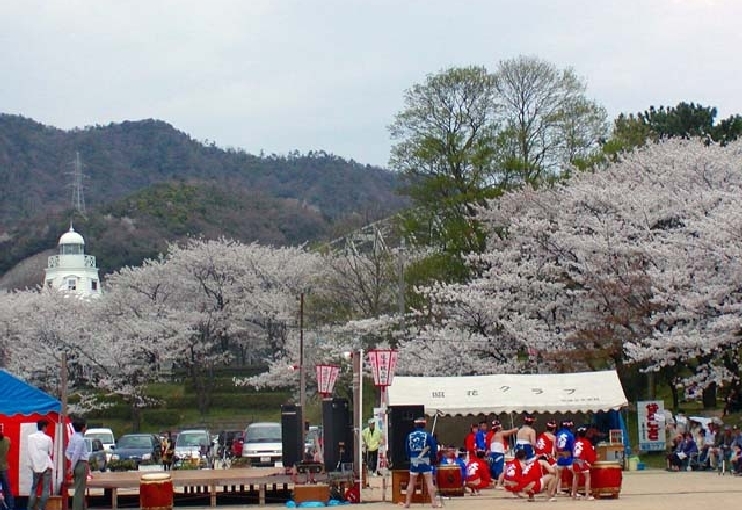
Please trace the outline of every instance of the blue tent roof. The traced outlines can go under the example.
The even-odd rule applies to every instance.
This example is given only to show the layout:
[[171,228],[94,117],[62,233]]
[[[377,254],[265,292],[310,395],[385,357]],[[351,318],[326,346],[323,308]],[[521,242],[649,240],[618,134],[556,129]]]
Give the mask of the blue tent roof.
[[44,392],[9,373],[4,370],[0,370],[0,415],[9,416],[21,414],[22,415],[30,415],[36,413],[43,415],[49,412],[61,412],[61,402]]

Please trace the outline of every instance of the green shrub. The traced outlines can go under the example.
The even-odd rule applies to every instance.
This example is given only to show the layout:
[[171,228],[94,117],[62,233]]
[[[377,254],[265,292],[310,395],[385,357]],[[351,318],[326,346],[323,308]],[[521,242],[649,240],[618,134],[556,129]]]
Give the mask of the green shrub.
[[87,415],[88,419],[101,419],[132,420],[133,416],[132,409],[129,405],[116,405],[114,406],[91,410]]
[[179,413],[175,412],[175,410],[167,409],[148,409],[143,411],[143,421],[147,423],[147,424],[156,428],[162,428],[175,427],[179,422]]
[[[288,393],[268,393],[232,394],[213,394],[211,397],[211,407],[216,408],[250,410],[248,409],[278,409],[281,405],[286,403],[290,396]],[[193,409],[198,408],[198,398],[194,395],[187,395],[183,397],[170,398],[162,402],[164,408],[171,409]]]
[[231,459],[230,464],[230,468],[237,468],[250,467],[250,459],[243,457],[239,457],[237,458]]
[[137,471],[137,463],[133,460],[128,459],[126,460],[111,460],[108,464],[108,468],[112,471]]
[[173,469],[186,471],[184,470],[196,470],[200,469],[200,466],[195,464],[183,464],[178,466],[173,468]]

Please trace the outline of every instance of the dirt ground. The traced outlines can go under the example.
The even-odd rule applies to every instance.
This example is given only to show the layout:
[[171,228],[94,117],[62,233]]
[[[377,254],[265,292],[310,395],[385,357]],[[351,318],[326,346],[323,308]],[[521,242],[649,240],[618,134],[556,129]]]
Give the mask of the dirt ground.
[[[558,497],[557,503],[548,503],[542,495],[535,503],[517,499],[504,491],[491,489],[476,496],[453,497],[442,501],[445,509],[505,509],[515,505],[527,508],[536,505],[553,505],[572,508],[585,508],[608,507],[612,509],[651,510],[678,510],[709,507],[719,508],[736,507],[742,494],[742,477],[735,477],[728,474],[723,476],[710,472],[667,472],[658,470],[639,472],[624,472],[622,490],[619,498],[615,500],[573,501],[568,496]],[[398,508],[396,504],[382,502],[382,478],[371,478],[371,488],[364,490],[362,495],[367,503],[373,502],[371,506],[375,508]],[[430,508],[429,504],[412,504],[411,508]],[[390,490],[386,491],[386,500],[390,501]]]

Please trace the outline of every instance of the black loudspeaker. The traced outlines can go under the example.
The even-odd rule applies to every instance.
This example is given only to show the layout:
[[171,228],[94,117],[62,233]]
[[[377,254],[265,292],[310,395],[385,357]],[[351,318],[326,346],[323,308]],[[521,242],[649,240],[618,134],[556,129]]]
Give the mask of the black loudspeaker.
[[405,441],[408,434],[414,430],[414,419],[425,416],[425,409],[423,405],[415,405],[413,406],[390,406],[388,411],[389,421],[388,429],[389,441],[388,463],[391,468],[395,470],[409,470],[409,460],[406,454]]
[[283,405],[281,408],[281,430],[282,452],[282,462],[285,467],[292,467],[299,463],[303,460],[304,446],[304,441],[302,411],[301,406],[289,405]]
[[324,453],[323,458],[326,472],[340,471],[343,464],[353,463],[353,432],[352,423],[350,419],[351,415],[347,399],[324,399],[323,404],[323,445]]

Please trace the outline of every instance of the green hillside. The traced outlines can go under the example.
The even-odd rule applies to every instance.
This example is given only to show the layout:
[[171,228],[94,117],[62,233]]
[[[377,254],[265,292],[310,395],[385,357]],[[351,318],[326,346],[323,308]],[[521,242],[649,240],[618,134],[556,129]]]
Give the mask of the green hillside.
[[[86,238],[88,252],[98,257],[102,275],[125,264],[139,264],[144,257],[156,255],[170,241],[186,236],[231,237],[239,240],[283,245],[325,239],[345,230],[388,216],[405,205],[404,199],[397,195],[398,175],[383,169],[364,165],[320,151],[303,155],[295,152],[285,156],[257,156],[233,149],[226,150],[199,142],[162,121],[146,120],[64,131],[19,116],[0,114],[0,276],[32,255],[54,248],[59,235],[69,227],[70,220]],[[83,218],[71,214],[71,173],[76,151],[84,162],[86,214]],[[32,284],[40,281],[35,275],[26,279]]]

